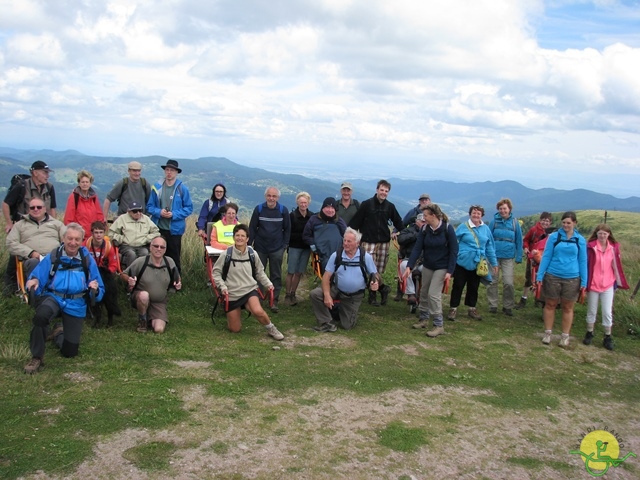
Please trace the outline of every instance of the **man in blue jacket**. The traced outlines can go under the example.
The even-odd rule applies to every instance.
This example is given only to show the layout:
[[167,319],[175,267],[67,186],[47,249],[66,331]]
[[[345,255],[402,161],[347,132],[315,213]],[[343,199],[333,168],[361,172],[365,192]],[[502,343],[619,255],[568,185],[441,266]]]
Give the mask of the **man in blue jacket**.
[[291,231],[290,216],[287,208],[278,202],[280,195],[279,189],[270,186],[265,191],[265,202],[256,206],[253,211],[249,226],[249,241],[258,254],[265,270],[268,262],[269,270],[269,277],[274,287],[274,302],[271,308],[272,313],[278,313],[278,299],[281,288],[282,264],[284,252],[288,246]]
[[154,223],[158,226],[161,236],[165,239],[167,246],[165,255],[173,259],[179,272],[181,272],[181,240],[186,228],[186,218],[193,213],[193,205],[188,188],[176,176],[183,171],[179,167],[179,163],[175,160],[169,160],[161,167],[164,171],[165,178],[163,182],[158,182],[153,186],[147,207],[147,211]]
[[104,286],[97,265],[87,249],[81,245],[84,237],[83,228],[77,223],[69,223],[63,235],[63,243],[57,248],[43,258],[30,275],[25,285],[28,290],[34,289],[37,296],[35,313],[33,318],[30,339],[30,347],[32,358],[24,368],[24,372],[30,374],[36,373],[44,365],[43,361],[47,336],[50,322],[58,316],[62,316],[62,325],[55,328],[50,336],[59,348],[62,355],[69,358],[77,355],[83,325],[87,310],[87,301],[90,295],[95,297],[95,301],[100,301],[104,294]]
[[512,202],[507,197],[498,201],[496,207],[498,211],[489,226],[492,232],[499,269],[487,289],[487,296],[490,313],[496,314],[498,310],[498,284],[500,275],[502,271],[503,289],[503,313],[508,316],[513,316],[514,300],[514,273],[515,263],[520,263],[522,259],[523,243],[522,234],[519,222],[512,214]]

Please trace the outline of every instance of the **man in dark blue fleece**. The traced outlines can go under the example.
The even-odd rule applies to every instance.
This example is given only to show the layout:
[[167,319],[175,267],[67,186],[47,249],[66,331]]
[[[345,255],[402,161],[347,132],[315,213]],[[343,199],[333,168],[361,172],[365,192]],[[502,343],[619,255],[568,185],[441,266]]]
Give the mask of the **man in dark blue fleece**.
[[274,187],[268,187],[265,191],[266,202],[255,206],[250,222],[249,241],[258,254],[263,265],[266,269],[268,262],[269,272],[269,277],[274,286],[274,302],[271,309],[274,313],[278,312],[278,299],[281,288],[281,282],[282,264],[284,252],[288,246],[291,231],[290,218],[287,208],[279,203],[280,191]]

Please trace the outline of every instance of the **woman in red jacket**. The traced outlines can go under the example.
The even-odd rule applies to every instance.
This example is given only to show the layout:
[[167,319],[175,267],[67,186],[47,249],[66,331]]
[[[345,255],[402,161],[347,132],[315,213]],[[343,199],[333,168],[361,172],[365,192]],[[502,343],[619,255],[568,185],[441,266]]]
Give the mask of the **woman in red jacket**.
[[600,300],[602,321],[605,335],[602,345],[609,350],[613,350],[614,346],[611,336],[614,292],[616,288],[629,289],[622,267],[619,243],[615,240],[610,227],[606,224],[599,224],[588,240],[587,247],[588,268],[587,297],[588,304],[587,313],[587,331],[583,342],[586,346],[591,344],[594,336],[594,327],[596,319],[598,303]]
[[79,223],[85,231],[84,240],[88,239],[91,235],[91,224],[96,221],[100,221],[104,222],[104,217],[103,210],[99,201],[97,194],[91,186],[93,182],[94,178],[92,174],[85,170],[81,170],[77,176],[78,185],[69,196],[65,209],[64,220],[65,225],[74,222]]

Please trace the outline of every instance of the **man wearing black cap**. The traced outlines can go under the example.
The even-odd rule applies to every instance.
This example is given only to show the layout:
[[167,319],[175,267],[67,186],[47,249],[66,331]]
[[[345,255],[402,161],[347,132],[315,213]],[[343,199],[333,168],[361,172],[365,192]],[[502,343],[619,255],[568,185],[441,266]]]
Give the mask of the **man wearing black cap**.
[[135,259],[149,255],[149,245],[154,238],[161,236],[158,227],[147,216],[143,214],[142,205],[134,201],[130,204],[126,215],[121,215],[114,221],[109,229],[108,234],[113,243],[117,246],[122,257],[122,267],[123,269],[132,264]]
[[347,227],[345,221],[337,216],[336,208],[337,204],[336,200],[331,197],[327,197],[324,201],[321,209],[319,213],[311,217],[305,226],[303,233],[303,239],[319,257],[322,273],[324,273],[327,262],[330,256],[342,245],[343,237]]
[[166,255],[174,260],[179,272],[181,271],[181,240],[186,228],[186,219],[193,211],[193,205],[188,188],[176,176],[182,172],[176,160],[167,160],[166,165],[160,166],[164,171],[165,177],[164,181],[156,183],[153,187],[147,207],[147,211],[160,230],[161,235],[167,243]]
[[[30,168],[31,177],[17,183],[9,189],[2,204],[2,210],[5,220],[5,233],[10,233],[14,223],[29,215],[29,203],[32,198],[39,198],[43,200],[47,213],[51,218],[55,218],[56,214],[56,198],[54,186],[48,182],[50,172],[53,172],[46,163],[42,161],[35,161]],[[15,258],[12,254],[9,258],[5,275],[5,292],[8,293],[13,290],[12,285],[16,284],[16,269]]]
[[9,190],[3,202],[2,208],[6,223],[5,231],[7,233],[11,230],[13,223],[20,220],[21,218],[29,213],[29,203],[30,199],[35,197],[40,198],[44,201],[47,213],[52,217],[56,217],[56,199],[54,186],[48,182],[50,172],[53,172],[46,163],[42,161],[35,161],[30,168],[31,178],[25,179],[22,185],[18,184]]

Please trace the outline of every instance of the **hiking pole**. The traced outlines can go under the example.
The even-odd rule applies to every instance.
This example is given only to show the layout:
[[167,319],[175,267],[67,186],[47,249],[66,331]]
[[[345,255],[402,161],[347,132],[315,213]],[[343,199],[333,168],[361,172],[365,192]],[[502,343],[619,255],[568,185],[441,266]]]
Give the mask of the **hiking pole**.
[[640,279],[639,279],[634,290],[632,295],[631,295],[630,299],[633,300],[637,293],[640,288]]

